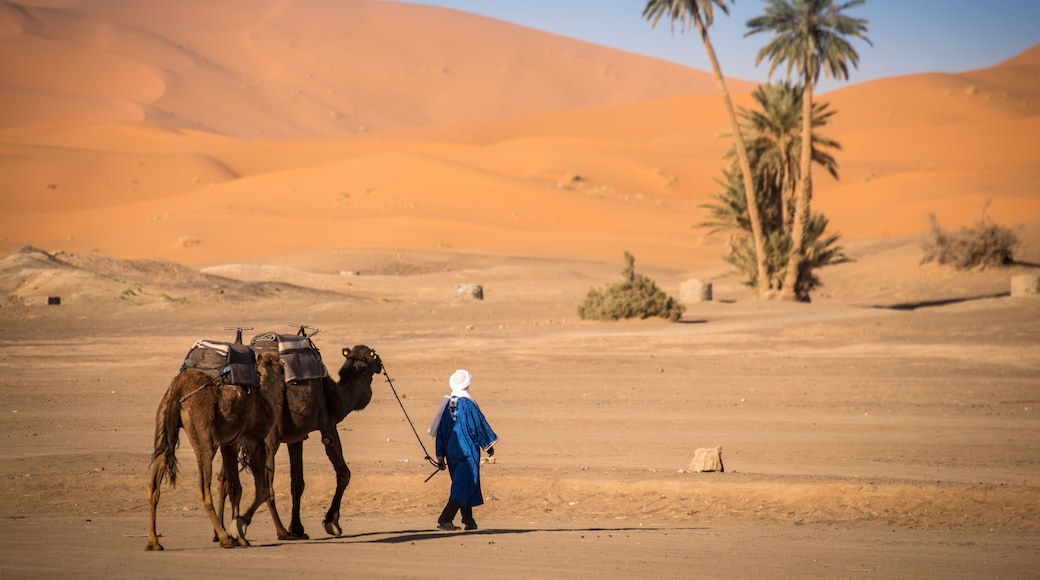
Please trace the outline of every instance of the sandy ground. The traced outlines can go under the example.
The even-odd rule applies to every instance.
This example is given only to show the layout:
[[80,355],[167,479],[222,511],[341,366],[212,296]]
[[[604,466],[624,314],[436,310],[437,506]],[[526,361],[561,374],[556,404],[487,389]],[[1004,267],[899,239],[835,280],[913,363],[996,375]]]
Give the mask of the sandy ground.
[[[455,576],[466,577],[683,577],[702,573],[725,577],[1032,577],[1040,561],[1040,384],[1040,300],[1005,296],[1008,272],[955,275],[924,269],[933,286],[892,278],[890,291],[863,303],[851,290],[863,287],[852,274],[834,268],[828,278],[831,299],[812,305],[749,301],[739,285],[721,277],[712,303],[691,304],[680,324],[655,320],[605,323],[578,321],[574,311],[586,291],[616,278],[617,264],[440,254],[355,252],[305,254],[267,262],[214,265],[205,271],[296,282],[265,297],[258,283],[181,281],[154,273],[132,296],[97,297],[90,303],[0,308],[5,335],[0,342],[0,494],[3,498],[0,573],[6,577],[181,577],[188,568],[195,574],[312,574],[394,578]],[[305,443],[308,484],[303,518],[312,540],[280,543],[263,509],[249,530],[252,548],[219,549],[195,495],[193,454],[182,445],[180,484],[162,494],[158,524],[167,552],[145,553],[146,482],[155,407],[189,347],[198,338],[231,339],[225,325],[288,330],[288,321],[320,326],[316,341],[331,366],[340,347],[363,343],[377,349],[416,428],[422,433],[457,366],[474,372],[472,392],[501,438],[495,463],[483,467],[486,504],[476,510],[478,532],[443,533],[432,529],[449,484],[444,474],[422,482],[432,471],[385,378],[377,376],[373,403],[340,425],[353,477],[344,501],[344,535],[330,538],[320,526],[335,481],[318,440]],[[688,472],[696,448],[722,445],[726,473]],[[855,246],[862,270],[893,259],[890,243]],[[289,503],[285,452],[280,453],[276,487],[283,511]],[[671,292],[688,272],[653,270],[649,274]],[[457,299],[455,284],[482,283],[484,301]],[[952,288],[940,306],[923,299],[942,296],[943,280]]]

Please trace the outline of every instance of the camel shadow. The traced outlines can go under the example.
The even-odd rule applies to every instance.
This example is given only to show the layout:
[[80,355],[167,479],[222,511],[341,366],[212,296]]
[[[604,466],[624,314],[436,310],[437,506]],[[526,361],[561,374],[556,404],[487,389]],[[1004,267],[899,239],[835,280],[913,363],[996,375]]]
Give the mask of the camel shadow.
[[[586,528],[531,528],[527,529],[513,528],[484,529],[471,531],[458,531],[452,532],[417,530],[394,532],[387,532],[380,534],[388,537],[360,541],[363,543],[388,544],[407,543],[425,540],[432,540],[465,536],[482,536],[519,535],[533,533],[547,533],[602,532],[606,533],[621,532],[642,532],[659,530],[664,528],[630,527],[609,528],[603,527],[590,527]],[[679,528],[684,530],[707,529],[705,528]],[[677,528],[666,528],[673,531]]]
[[293,541],[281,541],[273,543],[253,543],[250,549],[263,548],[272,548],[300,543],[315,544],[331,543],[366,544],[389,544],[412,543],[419,541],[438,540],[471,536],[479,536],[483,537],[537,533],[570,533],[581,532],[592,533],[596,532],[605,533],[670,531],[701,531],[709,529],[705,527],[656,528],[652,527],[575,527],[571,528],[493,528],[468,531],[461,530],[450,532],[435,530],[405,530],[365,532],[361,533]]

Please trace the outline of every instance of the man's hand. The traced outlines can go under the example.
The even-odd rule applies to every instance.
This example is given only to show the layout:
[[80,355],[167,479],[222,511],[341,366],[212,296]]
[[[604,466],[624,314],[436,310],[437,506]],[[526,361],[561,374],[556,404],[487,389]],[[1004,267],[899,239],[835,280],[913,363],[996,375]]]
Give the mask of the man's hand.
[[442,458],[438,458],[438,462],[437,466],[438,470],[445,470],[446,468],[446,462],[445,458],[441,457]]
[[489,447],[486,452],[488,453],[486,454],[490,457],[494,456],[495,450],[494,452],[494,447]]

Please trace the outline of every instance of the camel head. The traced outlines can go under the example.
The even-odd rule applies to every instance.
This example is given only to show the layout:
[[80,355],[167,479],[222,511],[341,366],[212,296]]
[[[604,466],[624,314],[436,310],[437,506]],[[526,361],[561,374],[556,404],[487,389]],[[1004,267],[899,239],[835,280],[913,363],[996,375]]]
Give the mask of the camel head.
[[264,379],[269,377],[274,381],[284,381],[284,364],[278,352],[276,351],[266,351],[256,356],[257,368],[262,384]]
[[370,401],[372,396],[371,379],[383,370],[382,362],[375,351],[364,345],[358,345],[352,348],[344,348],[342,354],[346,360],[340,370],[340,378],[338,386],[351,394],[346,396],[344,402],[347,406],[346,411],[364,409]]
[[273,369],[277,367],[282,369],[284,366],[278,351],[265,351],[256,355],[256,360],[258,368]]
[[342,355],[346,360],[340,370],[340,383],[357,377],[360,375],[368,375],[369,378],[382,372],[383,368],[381,360],[375,351],[366,345],[358,345],[352,348],[343,348]]

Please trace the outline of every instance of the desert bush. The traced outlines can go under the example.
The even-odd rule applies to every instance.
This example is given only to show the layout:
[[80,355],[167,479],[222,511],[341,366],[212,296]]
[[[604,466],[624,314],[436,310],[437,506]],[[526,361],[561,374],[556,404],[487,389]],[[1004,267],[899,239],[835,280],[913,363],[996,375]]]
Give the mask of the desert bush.
[[932,262],[942,265],[949,265],[959,270],[982,269],[1010,265],[1013,261],[1013,250],[1019,245],[1020,241],[1017,234],[1009,228],[993,223],[986,212],[988,206],[983,208],[982,214],[973,227],[963,227],[957,231],[951,232],[943,229],[934,214],[929,214],[930,230],[923,244],[922,264]]
[[634,267],[634,258],[629,252],[624,251],[625,266],[622,272],[622,281],[602,289],[590,289],[583,303],[578,308],[578,314],[582,319],[601,320],[618,320],[624,318],[639,318],[660,317],[674,322],[679,320],[685,308],[657,287],[653,280],[641,274],[636,273]]

